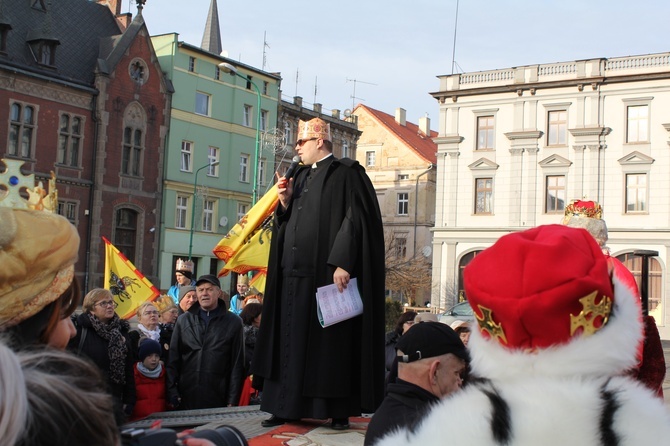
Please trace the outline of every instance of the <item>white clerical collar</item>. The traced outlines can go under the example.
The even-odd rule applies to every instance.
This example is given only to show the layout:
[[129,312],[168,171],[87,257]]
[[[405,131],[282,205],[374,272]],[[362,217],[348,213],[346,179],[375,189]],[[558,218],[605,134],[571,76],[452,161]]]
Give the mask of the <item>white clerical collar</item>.
[[334,156],[332,155],[334,154],[330,153],[324,157],[311,165],[312,169],[316,169],[318,167],[318,163],[328,158],[329,157]]

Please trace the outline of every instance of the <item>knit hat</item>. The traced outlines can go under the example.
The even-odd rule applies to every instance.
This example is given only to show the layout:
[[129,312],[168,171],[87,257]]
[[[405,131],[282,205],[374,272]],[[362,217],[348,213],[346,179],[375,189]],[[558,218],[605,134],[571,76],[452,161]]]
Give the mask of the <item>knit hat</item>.
[[602,373],[603,368],[618,374],[635,365],[637,344],[641,336],[641,326],[639,308],[628,287],[621,282],[617,275],[610,276],[606,258],[592,236],[586,230],[559,225],[547,225],[503,236],[494,245],[478,254],[464,270],[464,289],[476,318],[469,344],[473,358],[473,372],[484,377],[529,373],[553,375],[564,373]]
[[[77,260],[80,240],[76,228],[65,218],[52,212],[57,208],[57,194],[54,175],[49,182],[49,194],[45,191],[41,182],[34,187],[33,175],[23,175],[19,169],[23,161],[11,160],[2,160],[7,168],[0,175],[0,183],[6,187],[6,194],[0,196],[0,265],[0,331],[14,326],[38,313],[47,305],[53,302],[71,285],[74,274],[74,264]],[[25,200],[20,194],[20,190],[27,190],[30,199]]]
[[161,352],[161,348],[160,344],[156,341],[149,338],[144,338],[139,344],[138,357],[140,361],[144,361],[148,356],[152,354],[156,354],[160,356]]
[[179,288],[179,301],[180,301],[184,298],[187,293],[192,291],[196,291],[196,288],[193,286],[183,286]]
[[405,355],[398,355],[398,361],[407,363],[422,359],[439,356],[449,353],[451,353],[468,362],[469,358],[468,353],[463,343],[458,335],[448,325],[437,322],[423,322],[425,323],[415,324],[404,334],[399,339],[395,347]]
[[306,140],[314,138],[319,138],[325,140],[331,141],[330,124],[319,118],[314,118],[306,122],[299,119],[297,137],[298,145],[302,140]]

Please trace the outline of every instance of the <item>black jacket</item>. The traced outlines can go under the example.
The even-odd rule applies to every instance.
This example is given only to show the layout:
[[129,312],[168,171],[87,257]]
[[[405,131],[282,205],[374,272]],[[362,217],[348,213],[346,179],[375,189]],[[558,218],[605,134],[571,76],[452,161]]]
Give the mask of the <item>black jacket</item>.
[[[159,344],[161,345],[161,352],[160,357],[163,362],[167,363],[169,359],[169,352],[172,333],[174,330],[174,324],[163,324],[159,324],[160,330]],[[142,338],[143,334],[139,329],[129,331],[129,337],[132,349],[132,357],[136,363],[139,359],[139,342]]]
[[431,406],[439,400],[435,395],[416,385],[397,378],[395,383],[389,383],[387,395],[369,423],[365,437],[364,446],[372,445],[383,436],[400,427],[410,427],[421,420]]
[[197,302],[177,320],[171,340],[167,372],[168,397],[170,402],[174,402],[177,397],[181,397],[180,409],[188,410],[221,407],[238,404],[242,386],[245,375],[244,370],[243,331],[241,318],[226,310],[225,302],[219,298],[218,306],[208,324],[200,317],[200,306]]

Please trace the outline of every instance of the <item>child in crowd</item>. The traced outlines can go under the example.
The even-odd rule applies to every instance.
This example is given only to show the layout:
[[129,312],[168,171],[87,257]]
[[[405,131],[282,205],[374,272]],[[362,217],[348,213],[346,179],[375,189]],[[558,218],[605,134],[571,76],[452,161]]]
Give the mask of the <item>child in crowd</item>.
[[139,360],[134,367],[134,376],[136,389],[137,399],[131,419],[132,420],[143,418],[155,412],[162,412],[167,410],[166,395],[166,373],[164,365],[160,360],[161,346],[157,341],[147,338],[140,340],[138,355]]

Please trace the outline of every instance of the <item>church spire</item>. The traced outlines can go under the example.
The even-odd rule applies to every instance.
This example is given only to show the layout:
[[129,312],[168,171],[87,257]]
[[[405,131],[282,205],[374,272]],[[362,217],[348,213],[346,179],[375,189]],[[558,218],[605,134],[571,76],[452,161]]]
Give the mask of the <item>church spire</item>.
[[201,45],[201,48],[212,53],[219,55],[222,51],[221,35],[220,30],[218,12],[217,4],[216,0],[211,0],[210,8],[208,14]]

